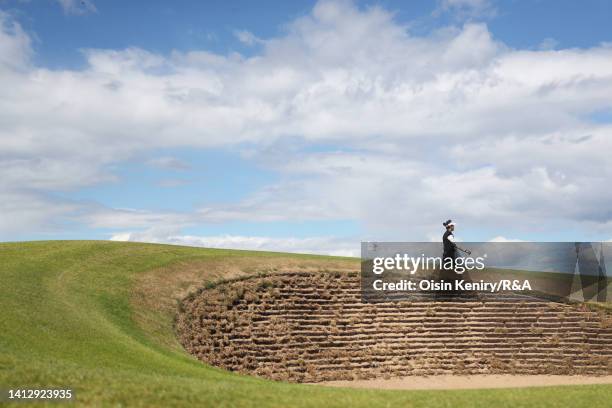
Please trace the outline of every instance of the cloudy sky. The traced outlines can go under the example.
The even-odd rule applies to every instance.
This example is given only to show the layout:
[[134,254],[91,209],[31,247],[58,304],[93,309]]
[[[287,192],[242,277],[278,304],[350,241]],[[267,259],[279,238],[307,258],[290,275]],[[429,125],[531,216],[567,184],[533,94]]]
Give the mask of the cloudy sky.
[[342,0],[300,1],[186,1],[0,0],[0,241],[51,239],[108,239],[350,255],[358,253],[360,240],[439,240],[443,222],[449,217],[459,222],[458,238],[468,241],[515,239],[539,241],[608,240],[612,238],[612,30],[612,3],[605,1],[507,1],[468,0],[351,2]]

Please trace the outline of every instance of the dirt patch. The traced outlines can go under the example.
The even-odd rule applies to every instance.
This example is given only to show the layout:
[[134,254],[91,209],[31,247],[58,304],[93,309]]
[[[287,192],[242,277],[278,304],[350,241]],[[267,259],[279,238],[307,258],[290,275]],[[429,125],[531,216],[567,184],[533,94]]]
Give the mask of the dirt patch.
[[554,374],[571,375],[612,375],[612,325],[608,324],[609,313],[570,304],[558,303],[518,294],[507,294],[498,297],[443,301],[425,301],[367,304],[361,303],[359,274],[341,271],[303,272],[280,273],[228,282],[194,293],[183,301],[176,327],[180,341],[187,350],[204,362],[230,370],[278,380],[305,382],[384,379],[407,376],[500,374],[531,375]]
[[236,256],[220,258],[206,258],[174,263],[166,267],[154,269],[139,275],[132,290],[130,300],[137,325],[165,347],[182,350],[182,346],[176,340],[169,343],[167,339],[174,339],[176,336],[166,336],[167,332],[173,330],[173,321],[178,311],[178,303],[189,294],[214,282],[246,276],[265,274],[286,273],[290,271],[317,272],[329,270],[354,271],[359,268],[359,261],[352,259],[335,259],[274,256],[259,256],[255,257]]
[[443,375],[441,376],[415,377],[396,378],[387,380],[336,381],[317,383],[321,385],[336,387],[407,390],[462,389],[505,388],[574,385],[601,384],[612,384],[612,376],[583,376],[545,375],[481,375],[465,376]]

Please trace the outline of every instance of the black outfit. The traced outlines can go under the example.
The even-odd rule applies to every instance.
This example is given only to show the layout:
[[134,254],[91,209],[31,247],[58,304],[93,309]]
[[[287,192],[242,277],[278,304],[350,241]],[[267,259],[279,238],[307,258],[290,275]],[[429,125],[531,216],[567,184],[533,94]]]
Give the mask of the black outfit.
[[[457,258],[457,245],[448,238],[455,235],[448,229],[443,236],[443,267],[439,276],[443,280],[453,283],[457,280],[463,280],[467,282],[471,282],[471,280],[468,273],[458,274],[454,271],[455,266],[455,262]],[[472,296],[469,292],[465,292],[461,290],[454,290],[441,292],[441,296],[448,295],[449,293],[454,296]],[[449,258],[452,259],[452,267],[449,269],[443,268]]]
[[[454,285],[454,281],[459,277],[454,271],[454,268],[456,256],[456,244],[449,239],[449,237],[454,234],[450,230],[446,230],[443,236],[443,254],[442,258],[443,264],[438,276],[439,280],[451,283]],[[452,295],[457,294],[457,291],[453,290],[448,291],[446,290],[436,292],[435,297],[448,300],[448,295]],[[445,268],[448,264],[448,258],[452,259],[452,265],[450,269]]]
[[450,258],[453,259],[453,264],[456,257],[456,244],[449,239],[449,236],[454,235],[450,230],[448,230],[444,233],[443,238],[443,260],[446,260],[446,258]]

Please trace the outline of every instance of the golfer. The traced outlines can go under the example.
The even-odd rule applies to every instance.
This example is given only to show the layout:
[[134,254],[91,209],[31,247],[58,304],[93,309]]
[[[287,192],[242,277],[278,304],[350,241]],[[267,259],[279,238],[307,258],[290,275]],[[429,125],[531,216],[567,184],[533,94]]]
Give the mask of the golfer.
[[[454,232],[456,224],[450,219],[443,223],[446,230],[443,236],[443,266],[439,276],[443,280],[450,282],[454,285],[456,280],[460,279],[466,282],[471,282],[471,279],[468,273],[464,273],[465,271],[460,274],[455,272],[455,268],[457,257],[457,251],[463,252],[471,256],[471,251],[457,246],[454,235]],[[454,295],[470,295],[466,292],[458,289],[454,289],[443,293],[450,293]],[[449,259],[451,259],[451,268],[445,268]]]
[[450,219],[443,223],[446,229],[445,233],[443,235],[443,262],[446,263],[449,258],[452,260],[453,270],[455,262],[457,246],[455,242],[454,233],[455,226],[456,224]]

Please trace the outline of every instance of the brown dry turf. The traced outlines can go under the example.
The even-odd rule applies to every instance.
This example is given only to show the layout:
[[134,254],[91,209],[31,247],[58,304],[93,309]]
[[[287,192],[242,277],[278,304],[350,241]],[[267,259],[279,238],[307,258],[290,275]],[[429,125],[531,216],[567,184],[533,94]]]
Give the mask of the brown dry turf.
[[188,351],[204,362],[233,371],[279,380],[306,382],[384,378],[419,375],[521,374],[612,375],[612,315],[604,311],[591,311],[582,305],[558,303],[518,294],[508,294],[501,297],[452,301],[423,301],[371,304],[361,303],[358,273],[297,272],[247,278],[225,282],[194,293],[183,300],[176,322],[176,331],[181,342]]

